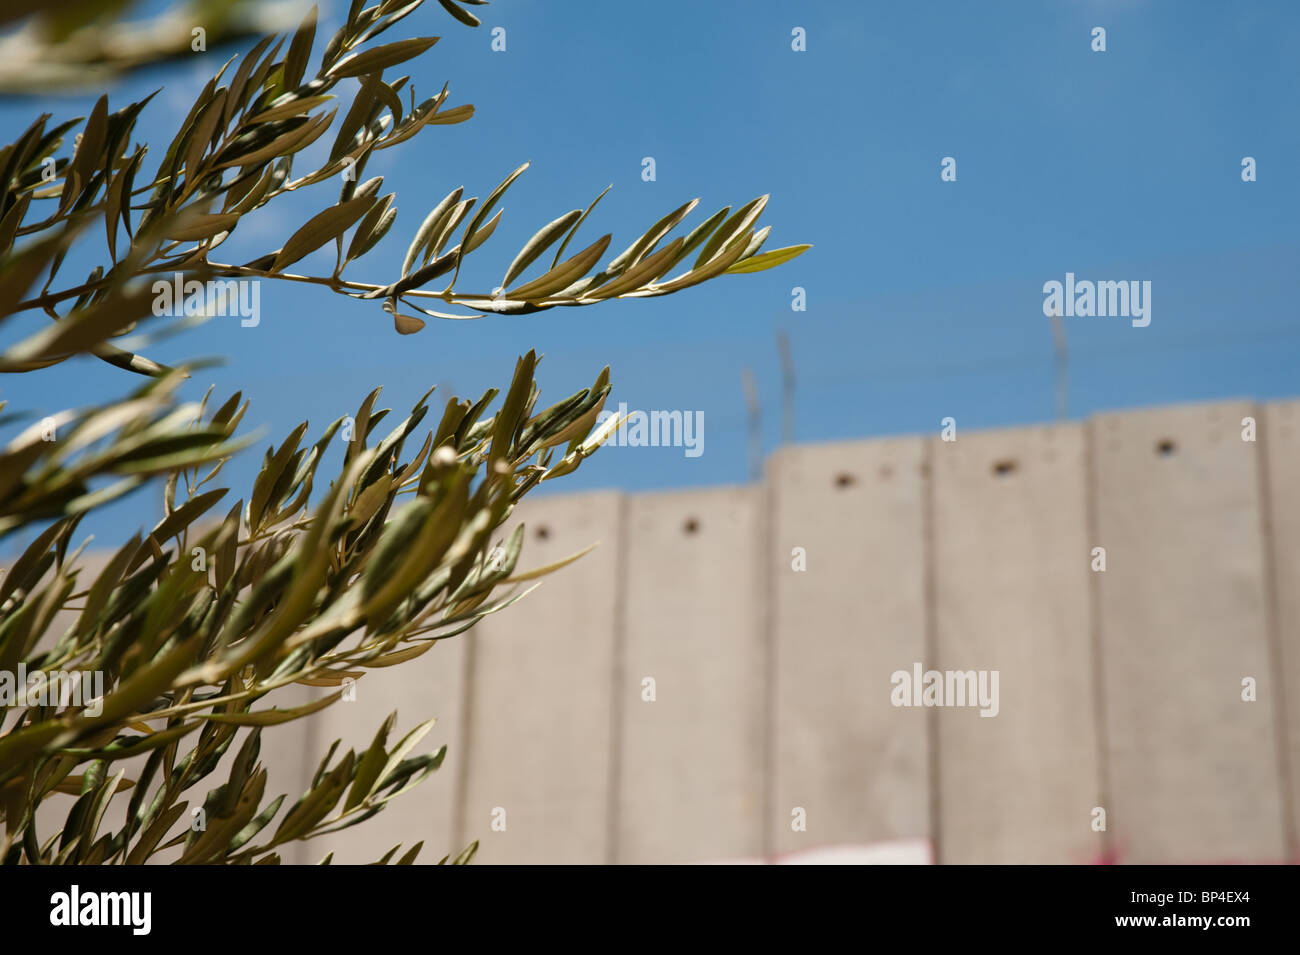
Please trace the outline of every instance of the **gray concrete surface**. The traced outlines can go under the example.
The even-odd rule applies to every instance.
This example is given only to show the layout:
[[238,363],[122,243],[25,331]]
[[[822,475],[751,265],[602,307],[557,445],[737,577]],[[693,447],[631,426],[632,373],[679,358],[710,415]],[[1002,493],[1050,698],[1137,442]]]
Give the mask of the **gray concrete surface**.
[[[1095,499],[1100,543],[1108,549],[1108,570],[1100,579],[1103,686],[1107,723],[1112,837],[1123,860],[1136,863],[1280,861],[1284,856],[1276,716],[1271,700],[1281,687],[1269,655],[1258,443],[1241,440],[1241,419],[1257,412],[1251,403],[1231,402],[1104,415],[1095,420]],[[1258,702],[1244,702],[1242,680],[1257,681]]]
[[1280,756],[1285,774],[1283,796],[1287,803],[1286,826],[1289,858],[1296,858],[1300,848],[1297,843],[1300,836],[1300,497],[1295,490],[1300,487],[1300,399],[1261,406],[1257,435],[1267,466],[1264,531],[1271,563],[1270,592],[1275,613],[1272,631],[1274,672],[1280,673],[1281,682],[1266,703],[1275,709],[1282,731]]
[[1091,828],[1093,809],[1102,804],[1095,704],[1089,576],[1091,547],[1086,518],[1086,449],[1082,426],[1072,425],[960,434],[954,442],[931,439],[937,660],[929,661],[939,669],[999,671],[996,717],[969,706],[937,709],[942,861],[953,863],[1040,863],[1093,861],[1102,854],[1102,835]]
[[629,497],[626,536],[637,545],[627,550],[624,580],[623,647],[616,694],[621,740],[618,761],[616,862],[671,863],[756,856],[762,853],[765,650],[762,627],[760,490],[740,487]]
[[[930,835],[929,710],[891,706],[891,673],[925,659],[926,626],[923,438],[902,439],[784,448],[769,461],[768,483],[773,527],[767,557],[772,620],[773,666],[771,694],[772,796],[769,847],[781,854],[841,843],[861,843]],[[794,829],[796,810],[806,813],[806,831]],[[796,570],[797,547],[804,550],[806,570]]]
[[619,589],[618,556],[621,544],[623,501],[619,494],[600,493],[578,496],[540,498],[523,504],[515,516],[524,522],[528,532],[519,569],[526,570],[568,557],[599,540],[597,550],[552,576],[519,603],[485,619],[470,635],[469,722],[462,801],[458,807],[457,844],[480,840],[479,860],[486,863],[599,863],[607,860],[612,742],[612,684]]

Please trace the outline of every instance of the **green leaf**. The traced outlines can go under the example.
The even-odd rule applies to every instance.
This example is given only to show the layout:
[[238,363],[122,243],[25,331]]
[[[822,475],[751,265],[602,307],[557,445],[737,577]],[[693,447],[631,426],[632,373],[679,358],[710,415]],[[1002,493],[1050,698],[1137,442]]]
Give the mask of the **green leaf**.
[[439,37],[420,37],[395,42],[350,55],[341,60],[330,68],[327,75],[334,77],[354,77],[376,72],[418,56],[430,48],[438,41]]
[[452,861],[451,865],[468,865],[476,853],[479,847],[479,843],[476,839]]
[[234,213],[214,214],[204,214],[192,213],[179,219],[175,225],[162,227],[164,238],[181,241],[201,241],[222,232],[229,232],[238,224],[240,216]]
[[298,116],[334,99],[334,95],[326,94],[301,97],[291,95],[283,103],[270,107],[245,121],[247,125],[254,125],[287,119]]
[[767,202],[769,197],[765,195],[753,200],[742,207],[718,229],[704,246],[695,263],[696,270],[710,261],[739,234],[745,231],[761,213]]
[[481,23],[479,19],[460,7],[451,0],[438,0],[442,7],[455,18],[466,25],[473,27],[478,27]]
[[343,806],[344,812],[349,811],[362,803],[372,790],[387,762],[386,744],[388,737],[395,725],[397,714],[394,710],[382,723],[371,744],[359,763],[358,770]]
[[[270,141],[267,145],[247,151],[251,143],[241,145],[237,139],[215,157],[214,170],[236,165],[247,167],[258,165],[271,159],[289,155],[304,149],[322,135],[332,122],[337,108],[324,115],[312,119],[297,117],[282,122],[293,124],[297,119],[305,121]],[[253,131],[274,130],[274,125],[270,123],[255,127]]]
[[419,841],[400,858],[396,864],[400,866],[408,866],[413,864],[423,846],[423,841]]
[[605,253],[612,238],[611,234],[606,234],[594,243],[534,281],[506,293],[506,299],[518,301],[537,301],[568,287],[588,272]]
[[411,750],[430,732],[436,723],[436,719],[431,719],[421,723],[407,733],[393,750],[388,755],[383,768],[379,774],[380,781],[379,786],[383,788]]
[[222,713],[200,714],[201,718],[214,722],[242,726],[270,726],[292,721],[319,711],[331,705],[341,697],[343,690],[316,701],[287,709],[274,708],[267,710],[238,713]]
[[281,794],[241,830],[237,834],[231,841],[228,847],[228,853],[234,853],[249,841],[260,831],[266,827],[278,811],[284,800],[285,796]]
[[785,263],[797,257],[810,248],[811,244],[802,244],[774,250],[739,261],[724,271],[729,274],[737,274],[759,272]]
[[278,253],[269,271],[276,272],[309,254],[345,232],[375,204],[376,200],[369,196],[359,196],[328,208],[317,214],[295,232]]
[[386,195],[373,205],[359,223],[345,256],[345,261],[350,261],[363,255],[376,245],[388,232],[396,218],[396,210],[394,204],[394,194],[390,193]]
[[554,220],[541,229],[525,244],[507,270],[501,284],[506,287],[516,278],[538,257],[582,216],[581,210],[574,210]]
[[283,85],[286,91],[296,90],[301,84],[312,48],[316,32],[318,12],[317,7],[313,4],[294,36],[284,62],[283,73]]
[[527,409],[525,403],[532,390],[537,359],[535,352],[530,350],[528,354],[519,359],[511,386],[493,425],[492,439],[488,466],[490,471],[496,462],[505,459],[511,450],[515,436],[518,432]]
[[461,123],[467,121],[475,115],[475,107],[471,104],[464,104],[445,111],[439,111],[422,122],[421,125],[449,125]]
[[565,558],[529,571],[512,576],[501,582],[508,585],[527,581],[546,576],[578,560],[598,547],[600,542],[594,542],[585,548]]
[[[474,218],[466,228],[462,244],[465,256],[485,240],[486,236],[475,243],[476,236],[484,220],[509,187],[530,165],[526,162],[509,174],[488,197],[484,204],[479,208]],[[460,266],[459,261],[451,284],[454,285],[459,273]],[[490,232],[496,226],[492,224],[486,231]]]
[[552,268],[559,262],[569,243],[591,212],[600,201],[612,188],[612,184],[605,188],[589,205],[568,232],[557,250],[552,262]]
[[467,255],[486,242],[495,230],[502,217],[503,210],[498,210],[495,216],[484,225],[476,230],[472,237],[462,242],[462,256]]
[[459,201],[464,187],[459,187],[450,193],[436,206],[429,213],[417,231],[408,249],[402,264],[401,274],[404,278],[410,271],[422,250],[429,244],[441,225],[445,223],[453,208]]
[[685,238],[679,237],[667,246],[630,268],[620,277],[586,294],[598,298],[611,298],[638,289],[643,285],[659,276],[670,267],[684,244]]
[[87,121],[79,144],[66,174],[65,185],[60,203],[60,213],[67,208],[75,197],[75,180],[79,180],[83,185],[89,181],[94,172],[102,164],[108,120],[107,107],[107,94],[98,99]]
[[32,193],[25,193],[18,200],[0,219],[0,257],[6,257],[12,247],[18,230],[23,220],[32,199]]
[[680,223],[698,205],[699,199],[694,199],[663,217],[653,225],[624,252],[611,263],[608,270],[611,274],[616,274],[634,265],[668,233]]

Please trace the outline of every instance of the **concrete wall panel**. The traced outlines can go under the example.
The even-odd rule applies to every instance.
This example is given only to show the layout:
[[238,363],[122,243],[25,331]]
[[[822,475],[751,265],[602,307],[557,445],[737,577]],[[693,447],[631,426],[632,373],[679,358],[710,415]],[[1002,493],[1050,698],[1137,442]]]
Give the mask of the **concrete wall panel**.
[[1265,527],[1273,563],[1271,584],[1276,610],[1273,633],[1275,658],[1281,678],[1282,696],[1264,702],[1275,707],[1283,732],[1283,764],[1286,774],[1285,796],[1289,804],[1288,830],[1290,859],[1295,860],[1300,850],[1296,843],[1300,827],[1300,497],[1294,492],[1300,485],[1300,401],[1293,400],[1267,404],[1261,408],[1258,435],[1262,453],[1268,465],[1267,478],[1269,515]]
[[[1100,580],[1101,649],[1111,788],[1110,828],[1121,861],[1138,863],[1247,862],[1278,861],[1285,855],[1273,699],[1279,688],[1270,667],[1257,443],[1241,440],[1241,419],[1256,412],[1250,403],[1230,402],[1098,416],[1093,423],[1099,544],[1107,549],[1107,570]],[[1243,702],[1242,680],[1256,679],[1259,702]]]
[[[769,846],[779,853],[825,846],[931,836],[927,713],[920,709],[895,708],[890,703],[891,674],[924,659],[926,638],[923,438],[902,438],[782,449],[769,462],[770,503],[774,522],[766,556],[770,575],[773,702],[770,724],[773,775]],[[793,829],[795,809],[806,811],[806,832]],[[795,570],[796,547],[806,555],[806,570]]]
[[[542,580],[541,586],[513,606],[484,620],[471,634],[470,705],[467,776],[458,824],[460,842],[480,841],[479,861],[486,863],[603,863],[608,857],[612,691],[617,612],[622,501],[618,494],[599,493],[565,497],[543,497],[526,502],[517,513],[528,529],[519,567],[525,571],[566,557],[599,540],[598,549]],[[492,828],[504,809],[505,831]]]
[[761,490],[736,487],[694,492],[644,495],[629,499],[624,625],[625,640],[616,701],[622,726],[616,862],[655,864],[750,857],[762,854],[765,655],[761,583]]
[[984,717],[979,707],[937,709],[942,862],[1032,864],[1093,861],[1102,855],[1102,836],[1089,825],[1100,796],[1086,504],[1086,441],[1081,425],[961,434],[955,442],[932,441],[937,659],[929,662],[939,670],[998,672],[997,715]]

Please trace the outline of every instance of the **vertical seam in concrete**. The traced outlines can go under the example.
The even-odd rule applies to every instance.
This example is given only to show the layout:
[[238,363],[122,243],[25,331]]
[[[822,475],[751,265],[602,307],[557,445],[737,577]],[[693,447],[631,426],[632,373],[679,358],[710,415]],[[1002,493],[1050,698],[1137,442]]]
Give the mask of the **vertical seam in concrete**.
[[471,765],[471,725],[474,704],[477,642],[475,630],[471,629],[465,634],[466,644],[462,669],[462,689],[460,705],[458,742],[459,750],[453,790],[452,830],[453,844],[449,849],[453,858],[463,849],[467,826],[467,800],[469,776]]
[[[924,624],[923,651],[925,658],[923,668],[939,667],[938,642],[935,539],[934,516],[934,479],[935,467],[933,450],[936,439],[932,437],[923,443],[921,473],[922,520],[922,591]],[[933,863],[942,865],[942,824],[940,775],[938,707],[927,707],[925,716],[928,781],[928,811]]]
[[1113,850],[1109,824],[1111,790],[1104,668],[1100,573],[1092,569],[1091,548],[1105,545],[1100,539],[1098,487],[1096,469],[1096,450],[1095,423],[1092,419],[1083,422],[1085,467],[1084,472],[1086,533],[1090,543],[1084,571],[1088,576],[1089,610],[1091,618],[1089,629],[1092,670],[1091,676],[1096,744],[1098,803],[1108,815],[1107,827],[1102,831],[1103,856],[1109,858]]
[[613,646],[611,657],[610,716],[610,732],[607,775],[605,863],[617,865],[620,812],[625,693],[624,688],[627,647],[627,595],[630,591],[629,568],[630,537],[629,496],[619,493],[616,512],[617,544],[615,555],[615,594]]
[[1263,568],[1262,581],[1265,593],[1264,608],[1270,668],[1274,677],[1274,717],[1276,722],[1277,751],[1284,848],[1288,861],[1295,860],[1298,854],[1297,839],[1292,811],[1293,799],[1289,744],[1289,728],[1286,689],[1285,653],[1283,649],[1279,621],[1280,616],[1276,581],[1277,567],[1276,538],[1274,534],[1268,448],[1265,427],[1266,407],[1258,404],[1255,408],[1256,422],[1256,461],[1259,495]]
[[760,483],[759,550],[756,572],[761,603],[760,622],[761,655],[763,668],[762,713],[760,719],[761,745],[760,850],[765,860],[770,860],[775,852],[776,746],[777,668],[776,624],[777,586],[774,555],[777,496],[776,483],[771,480],[772,458]]

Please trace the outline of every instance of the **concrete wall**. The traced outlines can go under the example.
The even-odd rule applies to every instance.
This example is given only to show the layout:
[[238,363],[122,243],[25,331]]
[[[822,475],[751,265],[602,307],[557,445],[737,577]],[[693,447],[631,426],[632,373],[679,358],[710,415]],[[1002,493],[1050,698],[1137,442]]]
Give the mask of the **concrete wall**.
[[520,568],[546,565],[599,542],[598,550],[548,580],[524,600],[535,603],[521,614],[522,602],[485,619],[467,642],[467,727],[457,819],[457,847],[479,838],[481,861],[489,863],[600,863],[609,859],[614,743],[614,667],[618,633],[624,501],[617,493],[539,499],[522,515],[528,529]]
[[[1261,452],[1267,440],[1242,441],[1243,419],[1261,417],[1256,406],[1241,402],[1106,415],[1093,422],[1097,541],[1107,548],[1108,569],[1100,578],[1099,612],[1109,758],[1113,837],[1117,848],[1134,862],[1280,860],[1286,855],[1279,737],[1284,731],[1276,707],[1283,684],[1269,649],[1275,626],[1269,603],[1269,568],[1264,535]],[[1243,680],[1256,682],[1256,702],[1243,700]]]
[[729,488],[634,497],[627,500],[620,663],[615,684],[618,742],[612,859],[621,863],[670,863],[758,856],[763,852],[765,645],[763,637],[763,588],[755,558],[762,545],[762,498],[758,488]]
[[1102,804],[1090,604],[1090,538],[1087,513],[1087,463],[1084,427],[1069,425],[962,435],[954,442],[932,439],[933,554],[937,668],[999,671],[998,715],[985,718],[977,708],[946,708],[935,711],[942,863],[1029,863],[1086,862],[1103,854],[1103,833],[1091,829],[1091,812]]
[[[481,863],[664,863],[787,856],[835,846],[929,846],[937,862],[1275,862],[1295,858],[1300,810],[1300,496],[1300,401],[1264,405],[1236,402],[1124,412],[1066,425],[782,448],[757,486],[627,496],[609,492],[530,499],[514,516],[528,527],[520,568],[541,566],[600,540],[600,547],[467,635],[440,643],[416,662],[365,675],[353,701],[312,720],[269,731],[269,750],[306,777],[334,737],[360,749],[390,710],[398,709],[398,733],[434,715],[441,721],[421,748],[450,747],[436,777],[358,829],[317,841],[288,861],[374,861],[394,844],[425,840],[424,863],[479,840]],[[997,671],[998,715],[987,718],[974,706],[896,706],[896,675],[914,670]],[[1255,419],[1255,440],[1243,440],[1243,419]]]
[[[932,835],[931,711],[890,706],[890,674],[927,658],[925,443],[920,438],[785,448],[770,461],[768,480],[772,535],[761,555],[768,571],[771,656],[769,723],[771,797],[768,849],[779,854],[839,843],[861,844]],[[798,828],[801,809],[806,827]]]

